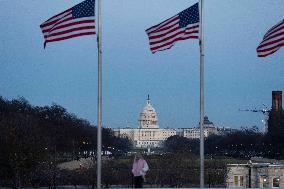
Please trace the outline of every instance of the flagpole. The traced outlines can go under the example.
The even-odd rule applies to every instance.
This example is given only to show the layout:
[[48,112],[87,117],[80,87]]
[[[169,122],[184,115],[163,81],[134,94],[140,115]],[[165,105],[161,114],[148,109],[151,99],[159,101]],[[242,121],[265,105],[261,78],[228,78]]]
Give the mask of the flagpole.
[[203,12],[204,0],[199,0],[200,10],[200,35],[199,39],[200,51],[200,188],[204,188],[204,40],[203,21]]
[[98,95],[97,104],[98,108],[97,115],[97,189],[101,189],[101,174],[102,160],[101,156],[102,144],[102,15],[101,8],[102,0],[97,0],[98,2],[98,33],[97,37],[98,51]]

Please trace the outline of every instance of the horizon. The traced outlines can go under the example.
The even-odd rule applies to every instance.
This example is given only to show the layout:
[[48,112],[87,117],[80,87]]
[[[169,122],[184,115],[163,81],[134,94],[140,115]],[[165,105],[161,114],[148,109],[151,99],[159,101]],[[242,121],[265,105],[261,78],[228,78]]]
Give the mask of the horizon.
[[[47,106],[50,107],[54,105],[56,105],[60,106],[65,109],[67,113],[71,115],[75,115],[78,119],[82,119],[87,121],[89,122],[91,126],[97,127],[96,123],[92,123],[88,120],[81,117],[79,117],[74,113],[69,111],[63,106],[55,102],[53,102],[49,105],[45,105],[39,106],[31,104],[26,98],[22,96],[18,96],[17,98],[8,99],[0,95],[0,97],[4,99],[6,101],[21,100],[23,97],[23,99],[28,101],[29,105],[30,105],[33,107],[43,107]],[[139,126],[138,119],[137,117],[137,125],[129,125],[127,122],[125,126],[121,127],[112,127],[105,125],[103,125],[104,128],[119,129],[129,128],[133,129],[137,128],[138,130]],[[241,129],[246,128],[251,129],[249,128],[257,127],[259,130],[259,132],[263,132],[260,130],[263,128],[260,128],[255,125],[254,125],[250,127],[246,127],[234,128],[227,126],[220,126],[217,124],[213,122],[214,126],[217,128],[222,128],[237,129]],[[177,129],[194,128],[199,128],[199,121],[195,126],[183,127],[178,127],[174,128],[166,126],[167,127],[160,126],[158,121],[158,124],[159,128],[166,129],[168,128],[173,129]],[[208,117],[209,118],[206,114],[204,117]],[[142,111],[139,113],[140,114]],[[210,119],[209,120],[210,122]]]
[[[114,128],[130,126],[138,126],[138,117],[146,102],[147,94],[150,94],[152,104],[158,115],[160,128],[178,128],[199,125],[199,51],[198,40],[188,40],[176,43],[171,49],[151,54],[145,30],[150,27],[172,16],[196,3],[196,0],[181,0],[175,4],[168,0],[145,1],[145,2],[125,0],[117,1],[105,0],[103,4],[103,111],[103,125]],[[63,11],[82,1],[80,0],[67,0],[58,2],[47,0],[37,2],[30,0],[22,1],[16,0],[17,6],[10,1],[2,0],[0,4],[2,9],[0,16],[4,19],[0,24],[1,33],[0,50],[0,84],[1,96],[9,100],[22,96],[35,106],[41,106],[50,105],[54,102],[79,117],[87,120],[92,124],[96,124],[97,112],[97,71],[96,36],[87,36],[49,44],[43,49],[43,38],[39,25],[50,17]],[[257,126],[262,131],[264,117],[262,113],[248,112],[242,112],[238,109],[262,109],[266,106],[271,108],[271,93],[274,89],[283,91],[284,76],[282,77],[284,52],[283,48],[266,58],[257,58],[256,49],[268,29],[283,19],[282,11],[284,6],[281,0],[273,1],[229,1],[213,0],[205,3],[205,113],[216,126],[236,128]]]

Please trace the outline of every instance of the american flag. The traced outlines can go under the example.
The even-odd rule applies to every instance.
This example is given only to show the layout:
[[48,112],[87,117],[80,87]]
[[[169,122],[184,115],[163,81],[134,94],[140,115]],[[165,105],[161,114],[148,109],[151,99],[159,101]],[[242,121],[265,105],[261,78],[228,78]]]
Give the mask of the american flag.
[[268,32],[264,35],[263,40],[259,45],[257,48],[257,51],[258,57],[264,57],[271,54],[275,52],[283,46],[284,46],[284,20],[283,20],[277,24],[267,31]]
[[69,9],[52,17],[40,25],[45,40],[44,45],[45,48],[47,43],[52,42],[58,41],[80,36],[87,35],[96,35],[95,26],[95,0],[86,0]]
[[146,30],[149,40],[150,48],[152,52],[153,53],[171,48],[177,41],[184,40],[191,38],[198,38],[199,36],[199,10],[198,3],[197,3],[176,15],[168,19],[163,22],[152,27]]

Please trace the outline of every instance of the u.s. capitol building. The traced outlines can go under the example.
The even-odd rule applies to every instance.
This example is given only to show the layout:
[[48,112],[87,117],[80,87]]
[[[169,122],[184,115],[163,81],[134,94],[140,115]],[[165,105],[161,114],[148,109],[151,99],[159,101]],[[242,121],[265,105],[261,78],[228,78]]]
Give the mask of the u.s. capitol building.
[[139,124],[138,128],[121,128],[113,129],[115,137],[116,136],[123,137],[127,137],[133,141],[134,145],[134,147],[139,148],[152,148],[161,147],[163,141],[167,139],[169,137],[177,134],[177,133],[176,129],[163,129],[159,128],[157,114],[150,101],[149,94],[147,100],[147,101],[145,106],[140,114],[139,119]]
[[[135,148],[156,148],[161,147],[163,143],[167,138],[171,136],[178,135],[185,137],[194,139],[199,138],[200,134],[200,127],[188,128],[180,128],[176,129],[170,128],[159,128],[157,114],[151,103],[150,99],[149,94],[145,106],[139,116],[138,120],[139,124],[138,128],[128,128],[130,127],[123,128],[117,128],[113,129],[114,135],[121,137],[128,137],[132,141]],[[213,123],[209,121],[207,115],[204,118],[204,136],[207,137],[212,134],[221,134],[219,128],[215,127]]]

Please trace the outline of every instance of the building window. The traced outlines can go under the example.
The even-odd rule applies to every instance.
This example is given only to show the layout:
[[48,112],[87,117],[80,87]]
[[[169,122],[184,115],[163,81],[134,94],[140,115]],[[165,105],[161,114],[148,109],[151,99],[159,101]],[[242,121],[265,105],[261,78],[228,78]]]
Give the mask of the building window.
[[267,188],[269,187],[268,183],[269,185],[267,176],[261,176],[260,181],[260,188],[264,188],[262,187]]
[[275,177],[277,178],[273,178],[273,187],[275,188],[279,188],[280,186],[280,177]]
[[242,176],[240,176],[240,186],[243,187],[244,185],[244,177]]
[[234,186],[237,187],[238,187],[238,176],[234,176]]
[[241,174],[240,176],[236,175],[234,177],[234,187],[243,187],[244,185],[244,178]]

